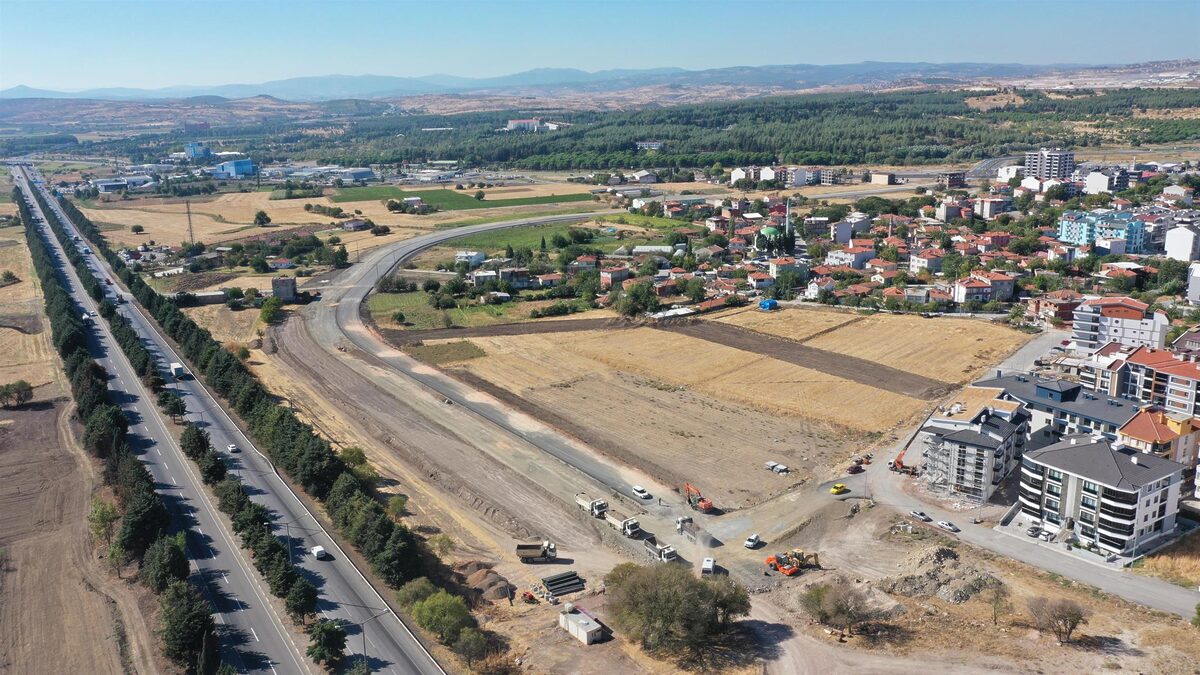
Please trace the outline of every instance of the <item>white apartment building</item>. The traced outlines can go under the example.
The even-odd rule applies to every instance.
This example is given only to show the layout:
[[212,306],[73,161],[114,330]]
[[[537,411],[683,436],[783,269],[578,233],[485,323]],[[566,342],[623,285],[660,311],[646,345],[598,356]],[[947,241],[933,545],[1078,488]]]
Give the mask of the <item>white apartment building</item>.
[[1116,342],[1122,345],[1160,348],[1164,346],[1170,323],[1165,313],[1148,311],[1148,304],[1125,297],[1104,297],[1085,300],[1073,312],[1072,340],[1077,349],[1091,351],[1095,350],[1110,342]]
[[1176,226],[1166,231],[1165,239],[1165,252],[1167,257],[1176,260],[1187,262],[1200,260],[1200,228],[1190,224]]
[[1055,148],[1051,149],[1043,148],[1037,151],[1030,151],[1025,154],[1025,177],[1032,177],[1044,180],[1049,179],[1068,180],[1075,169],[1075,152]]
[[1092,543],[1103,550],[1122,555],[1134,555],[1170,537],[1175,531],[1184,465],[1153,455],[1126,448],[1115,449],[1106,439],[1095,439],[1088,435],[1072,435],[1051,446],[1027,453],[1022,460],[1018,500],[1023,514],[1039,520],[1044,529],[1059,534],[1068,533],[1082,542]]
[[1188,277],[1188,284],[1186,294],[1189,305],[1200,305],[1200,262],[1194,262],[1189,266]]

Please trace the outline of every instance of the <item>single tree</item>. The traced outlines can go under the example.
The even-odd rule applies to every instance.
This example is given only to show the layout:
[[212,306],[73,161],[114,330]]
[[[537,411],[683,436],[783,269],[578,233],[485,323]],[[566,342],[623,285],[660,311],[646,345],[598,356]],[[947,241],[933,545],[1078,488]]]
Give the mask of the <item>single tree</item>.
[[304,624],[309,616],[315,615],[318,598],[317,588],[306,578],[300,577],[291,587],[285,599],[286,609],[293,619]]
[[115,541],[108,547],[107,558],[108,565],[111,570],[116,573],[120,580],[122,577],[122,570],[129,560],[129,556],[124,547],[120,541]]
[[16,283],[20,279],[10,270],[5,270],[0,278],[5,284],[9,284]]
[[180,446],[186,456],[194,460],[203,456],[207,451],[211,450],[211,443],[209,434],[197,425],[193,423],[188,423],[185,426],[180,439]]
[[177,535],[160,537],[149,546],[142,560],[140,576],[155,593],[161,593],[174,581],[187,579],[189,571],[188,559],[184,551],[183,532]]
[[467,661],[468,667],[471,667],[474,661],[481,658],[486,655],[487,645],[487,641],[484,635],[474,628],[465,628],[460,631],[458,638],[454,644],[454,650]]
[[1012,609],[1012,605],[1010,599],[1011,593],[1007,585],[999,581],[989,589],[987,593],[986,598],[992,610],[993,625],[998,624],[998,619],[1001,614],[1006,613]]
[[474,199],[481,201],[485,200],[485,194],[483,190],[477,190],[474,194]]
[[260,210],[256,212],[254,219],[254,224],[257,226],[262,227],[267,225],[271,223],[271,219],[265,211]]
[[346,644],[346,634],[344,628],[334,621],[322,619],[315,622],[307,627],[306,631],[311,641],[306,651],[307,655],[317,663],[325,665],[336,664],[344,655]]
[[406,608],[411,608],[417,603],[433,595],[438,590],[427,577],[419,577],[403,584],[395,593],[396,601],[402,606]]
[[436,593],[416,603],[412,610],[414,618],[420,626],[433,633],[444,643],[453,644],[463,629],[471,625],[472,619],[465,600],[461,597],[453,595],[443,590],[438,590]]
[[210,449],[199,459],[199,466],[201,477],[204,483],[210,485],[218,483],[224,480],[228,469],[222,457],[214,450]]
[[203,646],[205,635],[213,633],[214,627],[211,607],[188,582],[180,580],[170,584],[159,598],[161,632],[164,649],[167,656],[180,665],[196,663],[197,657]]
[[136,234],[140,234],[145,231],[143,225],[132,225],[130,229],[132,233]]
[[93,496],[87,518],[89,530],[93,537],[103,540],[106,545],[111,545],[116,521],[120,516],[115,504]]
[[403,311],[398,311],[392,314],[392,319],[396,324],[403,325],[406,323],[406,316]]
[[400,494],[395,494],[388,498],[388,512],[394,517],[399,518],[407,513],[408,496]]
[[1061,644],[1069,642],[1075,630],[1081,625],[1087,623],[1087,610],[1077,602],[1066,599],[1050,599],[1042,597],[1036,597],[1028,600],[1028,608],[1033,619],[1035,626],[1040,630],[1051,630]]

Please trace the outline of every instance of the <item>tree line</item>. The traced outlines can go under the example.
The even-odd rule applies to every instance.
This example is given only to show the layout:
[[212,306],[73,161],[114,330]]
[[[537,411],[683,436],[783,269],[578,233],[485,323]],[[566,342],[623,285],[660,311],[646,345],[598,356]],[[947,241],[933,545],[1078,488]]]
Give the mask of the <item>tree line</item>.
[[[108,399],[108,372],[89,354],[82,310],[71,297],[55,268],[53,252],[36,229],[29,207],[16,190],[13,199],[19,206],[34,267],[42,285],[46,315],[50,324],[53,343],[62,360],[76,406],[76,416],[84,423],[83,444],[86,451],[103,463],[102,480],[114,490],[115,502],[94,498],[87,517],[90,533],[105,544],[108,564],[119,575],[126,564],[137,562],[139,578],[159,596],[161,635],[165,655],[181,666],[205,675],[229,669],[218,662],[215,628],[209,604],[187,580],[189,569],[184,546],[185,531],[169,534],[173,518],[155,487],[153,476],[133,452],[128,438],[129,423],[123,411]],[[83,282],[96,282],[80,259],[75,264]],[[65,236],[55,216],[42,205],[61,241]]]
[[[197,374],[245,420],[255,441],[281,470],[313,497],[324,502],[336,526],[360,550],[383,580],[396,587],[418,575],[420,563],[417,541],[409,529],[386,515],[369,486],[363,484],[327,441],[316,434],[310,425],[301,422],[289,408],[279,403],[241,361],[179,309],[173,300],[160,295],[122,262],[97,229],[70,201],[63,199],[59,201],[85,237],[89,239],[164,332],[174,340]],[[272,587],[287,594],[296,582],[278,574]],[[241,507],[232,515],[256,521],[261,513]],[[232,491],[227,477],[222,479],[223,490]],[[252,539],[247,544],[273,547]],[[230,504],[238,504],[236,496]]]

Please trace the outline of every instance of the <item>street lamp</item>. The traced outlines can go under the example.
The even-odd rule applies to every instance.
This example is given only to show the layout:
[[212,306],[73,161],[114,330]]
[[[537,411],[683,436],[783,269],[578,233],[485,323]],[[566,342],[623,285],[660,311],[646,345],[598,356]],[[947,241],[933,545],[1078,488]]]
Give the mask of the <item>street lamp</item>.
[[366,624],[383,615],[391,612],[391,608],[386,608],[373,615],[360,623],[352,624],[359,626],[363,641],[362,662],[365,666],[367,660],[366,637],[365,628]]

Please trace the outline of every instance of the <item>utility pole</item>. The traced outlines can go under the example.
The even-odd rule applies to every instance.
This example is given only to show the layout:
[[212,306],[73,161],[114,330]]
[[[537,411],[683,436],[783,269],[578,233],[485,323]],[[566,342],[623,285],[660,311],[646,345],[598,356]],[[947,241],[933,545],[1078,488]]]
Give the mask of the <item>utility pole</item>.
[[185,200],[185,204],[187,216],[188,228],[189,243],[193,245],[195,244],[193,229],[192,219],[190,209],[190,200]]
[[357,625],[359,626],[363,641],[362,656],[361,662],[365,665],[367,661],[366,636],[365,632],[366,624],[383,615],[391,612],[390,608],[380,611]]

